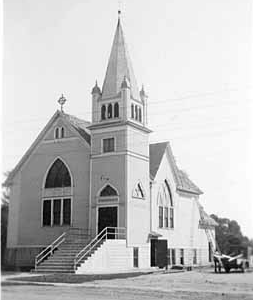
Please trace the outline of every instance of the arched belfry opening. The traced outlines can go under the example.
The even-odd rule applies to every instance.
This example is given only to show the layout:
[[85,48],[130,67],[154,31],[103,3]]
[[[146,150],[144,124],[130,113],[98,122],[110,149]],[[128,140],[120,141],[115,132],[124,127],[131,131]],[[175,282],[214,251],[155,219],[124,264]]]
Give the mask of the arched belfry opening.
[[49,170],[47,174],[45,185],[45,188],[55,188],[70,187],[71,185],[71,177],[68,169],[62,160],[58,158],[55,161]]

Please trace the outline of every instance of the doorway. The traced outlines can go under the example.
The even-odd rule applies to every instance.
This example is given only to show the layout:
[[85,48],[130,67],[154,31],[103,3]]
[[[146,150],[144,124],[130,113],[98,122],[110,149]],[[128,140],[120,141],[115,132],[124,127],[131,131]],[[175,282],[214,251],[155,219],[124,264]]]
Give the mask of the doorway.
[[[117,226],[118,222],[118,207],[116,206],[112,206],[114,207],[99,207],[98,210],[98,235],[104,228],[109,227],[119,227]],[[115,229],[111,228],[112,229],[108,229],[109,235],[108,233],[107,238],[111,239],[115,239]]]
[[160,268],[168,267],[167,266],[168,262],[167,261],[167,240],[165,240],[151,239],[151,266],[157,266]]

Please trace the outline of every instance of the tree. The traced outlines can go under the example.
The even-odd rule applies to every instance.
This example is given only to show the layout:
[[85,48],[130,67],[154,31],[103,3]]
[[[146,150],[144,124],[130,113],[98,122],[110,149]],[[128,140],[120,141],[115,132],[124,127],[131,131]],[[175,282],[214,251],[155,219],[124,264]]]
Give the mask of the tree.
[[239,225],[235,220],[230,220],[227,218],[220,218],[212,213],[211,217],[219,224],[216,228],[216,240],[222,253],[225,254],[230,255],[234,255],[242,253],[247,256],[247,248],[252,244],[246,236],[243,236]]

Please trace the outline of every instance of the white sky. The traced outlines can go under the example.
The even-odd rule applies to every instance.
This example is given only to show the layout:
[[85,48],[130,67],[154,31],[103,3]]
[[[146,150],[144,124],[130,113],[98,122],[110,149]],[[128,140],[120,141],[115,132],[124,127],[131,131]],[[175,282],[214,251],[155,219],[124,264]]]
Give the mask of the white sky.
[[[178,164],[204,192],[201,201],[208,212],[237,220],[241,226],[243,233],[253,238],[252,169],[252,125],[250,118],[253,110],[252,101],[253,92],[252,75],[252,0],[158,0],[139,0],[137,1],[121,1],[123,27],[139,88],[143,82],[149,97],[149,127],[155,132],[151,134],[150,142],[170,140]],[[105,73],[117,20],[118,1],[86,0],[9,0],[4,2],[4,40],[5,44],[3,66],[3,155],[2,159],[3,171],[11,170],[26,151],[58,107],[57,100],[63,91],[68,101],[65,106],[65,111],[90,121],[91,111],[91,97],[90,92],[96,79],[101,87]]]

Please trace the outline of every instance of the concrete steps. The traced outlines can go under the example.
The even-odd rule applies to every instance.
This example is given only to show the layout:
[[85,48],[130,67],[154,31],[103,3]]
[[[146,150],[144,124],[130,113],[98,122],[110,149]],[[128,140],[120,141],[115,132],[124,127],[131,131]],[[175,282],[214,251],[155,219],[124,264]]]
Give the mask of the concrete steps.
[[67,236],[64,242],[55,250],[53,254],[39,264],[34,272],[39,273],[75,273],[74,266],[74,257],[91,241],[87,238],[87,234],[82,234],[82,230],[73,228],[69,231]]

